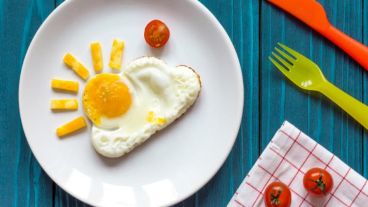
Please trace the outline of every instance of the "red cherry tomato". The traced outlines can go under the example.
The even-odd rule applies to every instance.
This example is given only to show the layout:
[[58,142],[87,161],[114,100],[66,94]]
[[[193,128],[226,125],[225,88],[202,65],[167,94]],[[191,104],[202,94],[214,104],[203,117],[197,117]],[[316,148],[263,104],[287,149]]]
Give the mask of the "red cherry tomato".
[[280,182],[274,182],[270,184],[269,184],[265,190],[264,199],[265,203],[267,207],[289,207],[291,203],[291,193],[288,187],[284,183]]
[[166,24],[161,21],[156,19],[157,20],[153,20],[147,24],[146,29],[145,27],[144,37],[146,41],[150,46],[155,48],[159,48],[165,45],[167,42],[170,36],[170,32]]
[[311,193],[315,195],[324,195],[330,192],[333,186],[333,180],[331,174],[326,171],[326,170],[319,168],[312,168],[306,172],[303,179],[303,183],[306,190]]

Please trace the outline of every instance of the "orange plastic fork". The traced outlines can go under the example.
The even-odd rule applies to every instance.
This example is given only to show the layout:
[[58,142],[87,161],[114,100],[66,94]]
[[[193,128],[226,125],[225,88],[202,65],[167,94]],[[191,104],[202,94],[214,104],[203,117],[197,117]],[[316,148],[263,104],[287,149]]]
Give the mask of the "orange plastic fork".
[[367,70],[368,70],[368,47],[355,40],[331,25],[326,15],[324,8],[315,0],[267,0],[271,3],[284,10],[297,18],[321,34],[331,41],[336,45],[342,49]]

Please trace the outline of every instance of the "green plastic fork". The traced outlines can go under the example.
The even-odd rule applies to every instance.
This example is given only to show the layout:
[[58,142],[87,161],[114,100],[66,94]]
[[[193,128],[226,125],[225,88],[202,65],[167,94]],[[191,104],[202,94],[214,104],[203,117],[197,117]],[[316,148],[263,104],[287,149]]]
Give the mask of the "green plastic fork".
[[278,46],[290,54],[288,54],[276,47],[274,48],[275,50],[269,58],[269,59],[273,64],[279,70],[290,80],[299,87],[306,90],[311,91],[317,91],[321,93],[337,104],[341,108],[362,125],[366,129],[368,129],[368,106],[357,100],[332,84],[325,78],[318,65],[304,56],[288,47],[278,42]]

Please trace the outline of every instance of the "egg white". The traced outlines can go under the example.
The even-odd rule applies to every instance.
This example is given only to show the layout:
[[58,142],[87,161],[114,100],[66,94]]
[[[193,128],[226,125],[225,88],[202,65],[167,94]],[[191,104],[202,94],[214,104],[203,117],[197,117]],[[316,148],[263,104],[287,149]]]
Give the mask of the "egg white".
[[[152,57],[142,57],[130,63],[121,75],[121,80],[127,85],[132,96],[132,104],[126,113],[119,117],[111,119],[102,117],[100,126],[92,126],[92,143],[97,152],[106,157],[119,157],[129,152],[152,136],[156,132],[164,128],[180,116],[196,101],[201,89],[201,84],[200,79],[197,73],[189,67],[185,66],[170,67],[162,60]],[[149,112],[153,112],[155,117],[159,117],[165,119],[165,123],[147,122],[147,116]]]

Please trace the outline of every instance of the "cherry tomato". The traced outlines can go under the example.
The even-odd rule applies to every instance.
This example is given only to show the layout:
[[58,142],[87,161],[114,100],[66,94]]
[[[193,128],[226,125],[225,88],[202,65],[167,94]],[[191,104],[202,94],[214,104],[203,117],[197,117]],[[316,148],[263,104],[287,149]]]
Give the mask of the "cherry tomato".
[[167,42],[169,38],[170,34],[170,32],[166,24],[159,20],[155,19],[148,23],[146,27],[145,28],[144,37],[146,41],[150,46],[155,48],[159,48],[165,45]]
[[284,183],[280,182],[273,182],[269,184],[265,190],[264,198],[266,206],[269,207],[289,207],[291,203],[291,193],[288,187]]
[[330,192],[333,186],[333,180],[331,174],[326,171],[326,170],[319,168],[312,168],[305,173],[303,180],[304,187],[305,187],[307,191],[315,195],[325,195]]

